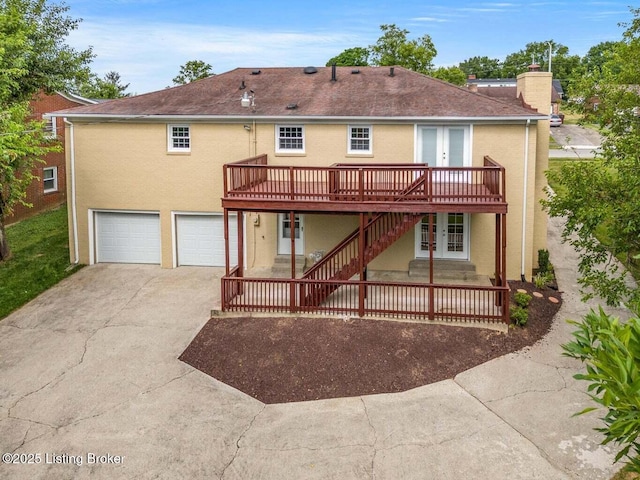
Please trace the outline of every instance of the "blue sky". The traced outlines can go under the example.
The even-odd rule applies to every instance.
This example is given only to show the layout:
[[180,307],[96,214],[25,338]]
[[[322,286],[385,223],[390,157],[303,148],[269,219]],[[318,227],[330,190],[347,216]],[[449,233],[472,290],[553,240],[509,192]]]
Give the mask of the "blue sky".
[[78,30],[69,37],[68,43],[79,50],[91,45],[96,56],[91,69],[100,76],[111,70],[119,72],[124,83],[130,83],[129,92],[142,93],[162,89],[171,85],[182,64],[189,60],[202,60],[212,65],[214,73],[220,73],[239,67],[302,66],[322,66],[332,57],[351,47],[366,47],[374,43],[380,35],[380,25],[392,23],[410,31],[409,38],[430,34],[438,53],[434,60],[435,66],[450,66],[474,56],[486,56],[503,60],[505,56],[524,48],[527,43],[552,40],[567,46],[571,54],[584,55],[590,47],[604,41],[621,39],[623,30],[618,23],[630,21],[629,0],[577,1],[510,1],[500,2],[433,0],[422,1],[352,0],[326,0],[315,2],[288,0],[195,1],[191,0],[65,0],[70,16],[83,19]]

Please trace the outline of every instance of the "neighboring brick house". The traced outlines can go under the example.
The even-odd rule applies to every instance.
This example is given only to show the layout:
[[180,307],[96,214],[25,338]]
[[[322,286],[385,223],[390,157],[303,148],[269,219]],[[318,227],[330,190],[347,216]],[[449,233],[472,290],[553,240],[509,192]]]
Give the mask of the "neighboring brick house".
[[[396,315],[465,319],[507,319],[507,279],[529,278],[537,263],[537,251],[546,247],[547,216],[540,206],[548,163],[549,119],[552,74],[535,70],[519,76],[511,100],[494,99],[400,67],[240,68],[184,85],[133,97],[55,112],[67,120],[67,168],[76,188],[69,195],[70,260],[89,264],[105,262],[158,264],[165,268],[193,265],[224,267],[222,309]],[[283,259],[289,262],[289,278],[278,278],[272,273],[255,279],[259,267],[271,269]],[[412,282],[372,281],[390,271],[410,277]],[[320,260],[303,274],[295,269],[296,260]],[[468,276],[482,276],[483,285],[468,285]],[[383,297],[394,304],[370,305]]]
[[[56,207],[66,202],[66,180],[65,151],[48,153],[44,158],[45,163],[36,163],[34,173],[38,178],[33,181],[26,191],[26,202],[32,204],[32,207],[26,207],[21,204],[14,205],[13,213],[5,219],[6,224],[10,224],[38,213],[42,211]],[[65,131],[63,118],[52,118],[42,117],[47,113],[57,110],[92,104],[97,102],[71,94],[63,93],[55,93],[48,95],[41,92],[36,95],[30,104],[34,118],[39,120],[44,118],[46,122],[45,128],[50,135],[58,139],[63,147],[65,143]]]

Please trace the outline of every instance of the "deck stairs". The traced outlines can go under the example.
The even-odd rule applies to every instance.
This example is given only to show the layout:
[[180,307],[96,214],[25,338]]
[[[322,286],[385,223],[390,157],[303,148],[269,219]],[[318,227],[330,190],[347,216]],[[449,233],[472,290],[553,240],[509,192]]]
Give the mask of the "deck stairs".
[[[386,212],[372,215],[366,223],[363,230],[364,238],[363,263],[365,267],[406,233],[415,227],[424,215],[420,214],[399,212]],[[328,281],[335,280],[341,282],[350,279],[360,273],[360,228],[357,228],[328,253],[317,263],[305,272],[302,278],[306,279]],[[301,296],[302,305],[313,306],[319,306],[335,291],[340,287],[341,283],[320,282],[306,284]],[[404,195],[408,195],[422,187],[425,177],[420,177],[404,190]]]

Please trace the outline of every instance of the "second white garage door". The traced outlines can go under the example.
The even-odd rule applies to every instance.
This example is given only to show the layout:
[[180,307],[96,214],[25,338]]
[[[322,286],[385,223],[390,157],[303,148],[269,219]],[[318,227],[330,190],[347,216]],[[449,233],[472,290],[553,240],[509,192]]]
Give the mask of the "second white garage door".
[[[225,266],[224,220],[222,215],[182,215],[176,215],[177,257],[179,266]],[[237,264],[237,224],[235,215],[229,215],[229,233],[231,261],[232,265]]]

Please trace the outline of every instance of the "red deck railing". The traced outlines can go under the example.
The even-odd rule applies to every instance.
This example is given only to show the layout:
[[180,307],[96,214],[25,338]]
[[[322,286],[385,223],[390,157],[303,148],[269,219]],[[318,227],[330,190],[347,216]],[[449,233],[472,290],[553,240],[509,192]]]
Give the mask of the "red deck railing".
[[479,203],[505,203],[505,181],[504,168],[489,157],[484,157],[484,165],[480,167],[433,167],[422,164],[336,164],[329,167],[294,166],[279,166],[267,165],[267,155],[262,155],[224,166],[224,200],[281,200],[315,202],[414,202],[474,204]]
[[[222,277],[223,311],[280,313],[285,312],[297,314],[311,313],[415,319],[470,322],[483,321],[508,323],[508,287],[424,284],[420,283],[378,282],[352,280],[347,281],[295,279],[247,278],[234,276]],[[322,285],[334,291],[320,305],[308,305],[303,298],[304,292]],[[362,288],[366,291],[364,305],[360,301]]]

